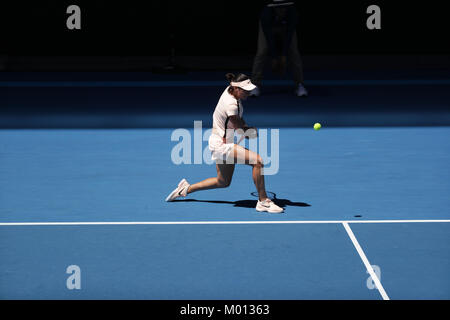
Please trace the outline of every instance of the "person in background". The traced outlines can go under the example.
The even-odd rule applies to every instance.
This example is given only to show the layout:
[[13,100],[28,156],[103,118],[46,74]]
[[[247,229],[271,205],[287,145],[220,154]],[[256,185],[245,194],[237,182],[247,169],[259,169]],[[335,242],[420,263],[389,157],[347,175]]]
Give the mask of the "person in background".
[[272,72],[282,75],[286,73],[287,64],[292,74],[295,85],[295,94],[298,96],[307,96],[308,93],[304,86],[303,71],[302,63],[298,48],[297,34],[296,29],[298,21],[298,15],[293,1],[277,0],[271,0],[263,9],[260,18],[257,51],[254,61],[252,71],[252,82],[258,87],[251,92],[251,96],[259,96],[261,92],[260,88],[262,81],[264,69],[268,59],[271,58]]

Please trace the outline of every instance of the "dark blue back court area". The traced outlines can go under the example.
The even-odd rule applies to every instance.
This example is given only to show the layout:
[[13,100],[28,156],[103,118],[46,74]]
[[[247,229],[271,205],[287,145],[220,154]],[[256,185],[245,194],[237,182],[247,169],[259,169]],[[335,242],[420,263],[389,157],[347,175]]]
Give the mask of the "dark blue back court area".
[[[5,72],[0,74],[0,96],[2,101],[0,128],[166,128],[193,127],[193,120],[201,120],[206,127],[212,124],[212,113],[219,97],[226,86],[225,71],[211,72],[189,72],[177,74],[157,74],[149,72]],[[308,99],[299,99],[294,94],[294,83],[287,77],[268,76],[261,86],[262,99],[249,99],[244,102],[246,120],[258,127],[311,127],[311,122],[320,122],[328,127],[357,126],[447,126],[450,122],[449,69],[412,70],[376,70],[372,71],[342,70],[325,71],[319,70],[305,71],[305,85],[310,93]],[[245,73],[250,75],[250,70],[237,70]]]
[[[286,299],[359,299],[363,300],[450,299],[450,169],[450,79],[447,74],[434,69],[415,73],[409,71],[361,73],[355,71],[337,73],[311,72],[305,84],[310,94],[306,99],[296,97],[289,79],[271,78],[262,83],[262,96],[244,101],[244,117],[248,123],[269,132],[279,131],[279,143],[270,147],[265,157],[266,168],[278,166],[276,174],[265,176],[269,196],[286,211],[280,215],[255,211],[257,200],[250,166],[237,165],[229,188],[202,191],[173,202],[163,201],[183,177],[191,184],[216,175],[215,165],[208,162],[207,137],[195,142],[194,121],[202,121],[202,136],[211,127],[213,109],[226,86],[224,72],[192,72],[176,75],[141,73],[80,73],[2,72],[0,79],[0,299]],[[194,164],[194,151],[189,158],[191,163],[174,164],[173,149],[180,142],[171,140],[174,129],[184,128],[202,153],[201,163]],[[312,130],[315,122],[322,123],[322,130]],[[68,271],[70,266],[77,266],[77,272]]]

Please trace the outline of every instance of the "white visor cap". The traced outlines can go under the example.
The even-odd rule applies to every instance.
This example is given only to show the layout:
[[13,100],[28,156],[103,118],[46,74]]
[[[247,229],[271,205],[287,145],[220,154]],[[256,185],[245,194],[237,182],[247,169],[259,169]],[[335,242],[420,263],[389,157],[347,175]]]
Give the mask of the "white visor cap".
[[248,79],[240,82],[231,82],[231,86],[238,87],[242,88],[242,89],[247,91],[251,91],[257,87],[252,83],[251,83],[250,79]]

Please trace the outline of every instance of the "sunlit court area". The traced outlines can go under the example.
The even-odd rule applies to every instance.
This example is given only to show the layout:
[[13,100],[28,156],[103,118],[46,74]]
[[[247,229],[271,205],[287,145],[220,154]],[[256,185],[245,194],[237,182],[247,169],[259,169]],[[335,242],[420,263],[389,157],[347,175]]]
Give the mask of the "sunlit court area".
[[[443,42],[439,6],[402,8],[399,4],[383,2],[376,6],[357,3],[342,4],[275,1],[248,3],[225,1],[213,4],[161,3],[109,6],[103,0],[75,5],[44,3],[18,16],[18,5],[10,5],[5,46],[0,47],[0,300],[196,300],[310,300],[450,300],[450,51],[447,42]],[[406,35],[401,10],[430,24],[412,27]],[[221,315],[225,310],[214,309],[210,315]],[[124,23],[104,25],[113,18]]]

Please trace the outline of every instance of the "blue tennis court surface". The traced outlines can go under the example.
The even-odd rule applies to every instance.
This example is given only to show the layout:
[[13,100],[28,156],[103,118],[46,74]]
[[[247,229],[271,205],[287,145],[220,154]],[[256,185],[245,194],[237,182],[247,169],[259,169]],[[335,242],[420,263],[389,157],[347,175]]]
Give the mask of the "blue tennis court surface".
[[[449,127],[326,128],[319,131],[303,128],[279,128],[279,169],[277,175],[266,176],[266,187],[277,203],[285,208],[285,213],[277,215],[257,212],[250,166],[237,165],[231,187],[194,193],[183,200],[167,203],[163,200],[183,177],[192,183],[216,175],[215,166],[203,163],[174,165],[170,157],[176,142],[171,140],[172,129],[97,130],[1,130],[0,138],[0,298],[5,299],[450,299],[450,223],[450,171]],[[67,267],[79,266],[81,289],[69,289]],[[382,286],[373,285],[377,279]],[[204,140],[202,150],[208,146]]]

